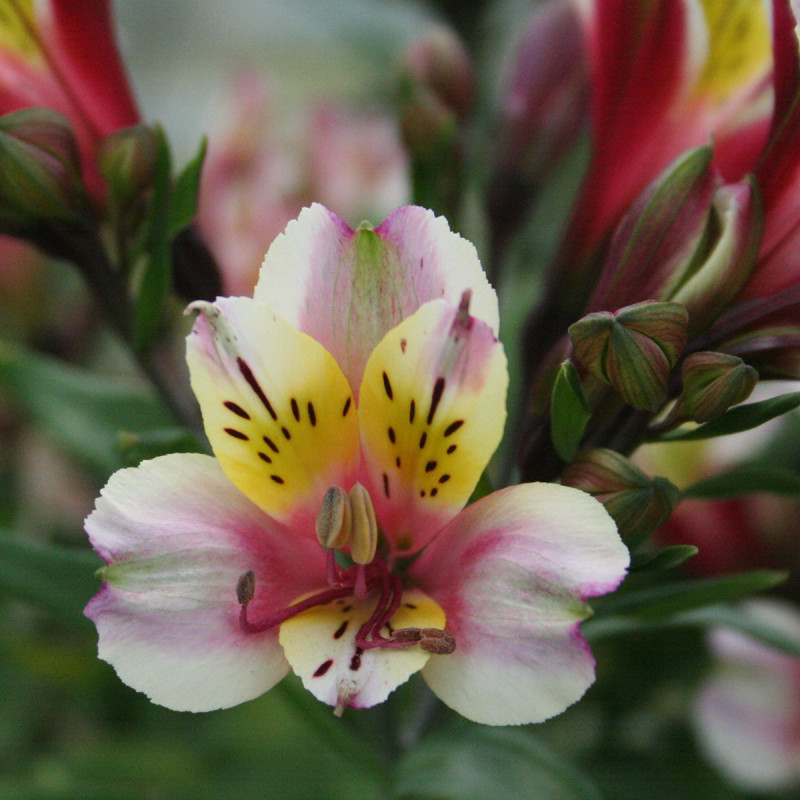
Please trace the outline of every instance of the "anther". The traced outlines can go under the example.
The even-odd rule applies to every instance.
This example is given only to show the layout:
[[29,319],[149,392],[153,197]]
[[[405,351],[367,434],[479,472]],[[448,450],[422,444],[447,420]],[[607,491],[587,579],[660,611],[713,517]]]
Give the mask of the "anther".
[[255,587],[255,576],[253,570],[248,570],[239,577],[236,588],[237,599],[239,604],[243,606],[247,606],[254,597]]
[[350,542],[352,559],[356,564],[365,565],[370,563],[374,559],[377,547],[378,535],[378,529],[374,510],[369,492],[360,483],[356,483],[350,491],[350,498],[352,533]]
[[443,655],[450,654],[456,650],[456,641],[454,637],[444,630],[433,628],[421,629],[421,637],[419,643],[421,649],[429,653]]
[[333,486],[327,490],[323,499],[322,506],[315,525],[317,535],[320,542],[323,546],[332,549],[340,549],[350,543],[352,531],[350,501],[345,490],[337,486]]
[[456,648],[456,640],[451,634],[443,630],[435,628],[404,628],[395,630],[392,634],[392,639],[398,642],[411,645],[417,643],[422,650],[434,654],[445,655],[454,652]]
[[392,638],[397,641],[402,642],[419,642],[422,637],[422,631],[418,628],[405,628],[401,629],[397,629],[392,632]]

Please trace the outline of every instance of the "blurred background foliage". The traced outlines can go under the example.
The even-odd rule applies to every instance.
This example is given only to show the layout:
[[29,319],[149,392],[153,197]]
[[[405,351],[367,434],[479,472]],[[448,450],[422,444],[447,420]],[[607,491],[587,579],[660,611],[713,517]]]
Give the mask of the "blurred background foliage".
[[[687,616],[661,623],[658,618],[626,618],[621,632],[603,624],[601,612],[587,629],[598,663],[598,681],[581,703],[553,721],[532,728],[490,729],[467,723],[442,707],[417,676],[381,707],[335,719],[290,677],[268,695],[229,710],[194,716],[162,709],[119,682],[109,665],[97,660],[95,628],[80,613],[98,585],[92,574],[101,561],[89,550],[81,524],[110,473],[157,452],[201,447],[168,414],[126,352],[104,326],[78,275],[65,265],[4,240],[4,262],[17,268],[0,270],[0,796],[9,800],[177,800],[193,798],[377,798],[585,800],[604,797],[610,800],[755,800],[758,796],[733,787],[703,756],[690,721],[693,700],[710,667],[701,620],[683,595]],[[205,136],[224,135],[235,84],[242,74],[258,74],[268,85],[270,134],[275,148],[296,148],[276,179],[302,201],[316,199],[310,177],[294,174],[311,154],[296,142],[298,125],[312,132],[319,119],[308,122],[309,108],[321,103],[384,116],[396,124],[401,59],[415,39],[444,23],[458,30],[476,61],[477,116],[470,134],[479,141],[491,129],[498,84],[533,4],[522,0],[420,2],[365,0],[228,0],[116,0],[120,46],[145,119],[163,123],[177,165],[188,162]],[[513,357],[522,320],[537,295],[539,271],[552,253],[586,156],[580,145],[561,166],[538,201],[536,220],[512,245],[502,301],[505,342]],[[734,566],[791,567],[788,594],[798,597],[797,500],[770,494],[754,512],[762,523],[764,562]],[[778,421],[759,438],[754,462],[797,468],[800,425],[795,417]],[[644,454],[681,487],[702,476],[686,474],[686,463],[733,464],[729,454],[752,447],[742,441],[684,456],[657,450]],[[451,223],[486,253],[486,232],[468,197],[485,179],[486,164],[479,157],[465,166],[467,200]],[[387,207],[354,208],[377,223],[390,208],[412,199],[402,180]],[[166,358],[181,362],[182,338],[178,319]],[[716,586],[717,599],[738,599],[743,590]],[[770,587],[775,576],[764,572],[750,588]],[[789,789],[769,796],[788,800],[797,796]],[[664,544],[687,542],[677,533]]]

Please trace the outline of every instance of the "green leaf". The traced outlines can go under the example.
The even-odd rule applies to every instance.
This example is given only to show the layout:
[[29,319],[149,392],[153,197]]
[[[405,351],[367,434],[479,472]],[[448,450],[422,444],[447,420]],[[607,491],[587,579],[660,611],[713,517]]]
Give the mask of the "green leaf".
[[150,459],[166,454],[178,452],[207,453],[209,449],[203,445],[191,431],[180,427],[171,427],[152,431],[136,432],[125,430],[120,431],[117,438],[118,450],[127,465],[136,465],[146,459]]
[[650,631],[692,627],[716,627],[723,626],[742,632],[767,645],[793,656],[800,656],[800,639],[784,630],[773,627],[753,618],[746,607],[724,604],[718,604],[704,607],[672,616],[666,619],[654,620],[628,616],[617,616],[591,619],[581,626],[582,632],[591,643],[610,636],[636,634]]
[[800,475],[789,470],[752,464],[743,464],[701,480],[685,489],[682,494],[683,497],[710,499],[719,499],[760,492],[766,492],[793,496],[800,495]]
[[93,574],[102,563],[98,556],[87,551],[58,547],[0,533],[0,590],[14,597],[30,602],[56,614],[63,619],[73,622],[83,620],[82,611],[88,601],[100,586]]
[[170,240],[180,232],[192,223],[196,214],[202,169],[207,149],[207,142],[204,138],[197,153],[186,165],[176,179],[173,190],[169,212],[169,236]]
[[677,430],[666,433],[659,437],[658,441],[685,441],[702,439],[737,433],[749,430],[786,413],[800,406],[800,392],[793,392],[766,400],[734,407],[717,419],[689,430]]
[[392,797],[399,800],[504,800],[597,800],[602,797],[591,781],[572,764],[524,729],[518,729],[463,726],[458,731],[435,735],[424,739],[401,760],[396,769],[395,789]]
[[169,427],[174,422],[165,409],[152,395],[144,393],[139,386],[118,378],[106,378],[22,348],[0,342],[0,389],[6,390],[11,398],[29,413],[38,424],[54,437],[59,444],[103,478],[123,465],[118,448],[118,436],[120,429],[140,433]]
[[146,351],[153,343],[164,313],[172,284],[169,226],[171,195],[171,157],[168,143],[162,128],[157,128],[158,144],[152,200],[149,210],[148,234],[145,249],[146,262],[136,298],[134,324],[134,346],[139,352]]
[[698,553],[699,549],[692,545],[674,545],[651,551],[641,551],[633,553],[631,557],[631,571],[661,571],[675,568],[683,564]]
[[565,360],[561,365],[553,386],[551,409],[551,435],[554,446],[560,458],[566,462],[570,462],[577,452],[580,441],[591,413],[577,369],[570,360]]
[[635,591],[623,591],[592,603],[597,616],[630,615],[644,619],[657,620],[700,607],[741,599],[758,592],[773,588],[786,580],[788,573],[784,571],[770,570],[756,570],[719,577],[688,581],[679,581]]

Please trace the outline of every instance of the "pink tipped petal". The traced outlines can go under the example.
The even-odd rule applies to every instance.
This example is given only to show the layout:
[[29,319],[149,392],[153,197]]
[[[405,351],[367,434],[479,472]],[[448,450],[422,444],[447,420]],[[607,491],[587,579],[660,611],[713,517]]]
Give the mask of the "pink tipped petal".
[[256,578],[254,617],[286,605],[300,593],[324,582],[324,558],[317,545],[294,537],[254,506],[228,481],[213,458],[195,454],[172,454],[114,474],[85,524],[93,546],[110,565],[103,570],[104,587],[85,609],[98,628],[100,657],[112,664],[122,680],[160,704],[176,710],[204,711],[231,706],[262,694],[280,680],[289,669],[277,639],[277,629],[258,634],[245,634],[240,627],[236,586],[242,573],[252,569]]
[[333,485],[348,487],[355,483],[359,460],[358,426],[353,395],[344,375],[328,352],[306,334],[298,332],[266,306],[248,298],[222,298],[215,303],[197,302],[191,307],[201,312],[187,341],[187,357],[194,391],[200,403],[206,432],[223,470],[244,494],[274,518],[290,526],[292,530],[315,538],[314,523],[326,491]]
[[577,701],[594,681],[594,659],[577,626],[590,612],[583,600],[612,591],[624,578],[630,557],[603,505],[583,492],[556,484],[524,484],[501,490],[466,508],[425,550],[410,571],[417,585],[441,605],[447,618],[447,629],[457,640],[454,654],[432,657],[422,672],[431,689],[449,706],[474,721],[487,724],[522,724],[543,721]]
[[508,378],[504,350],[487,324],[470,316],[465,307],[456,307],[440,300],[429,302],[387,334],[369,358],[360,394],[359,413],[364,461],[362,483],[370,489],[378,520],[395,551],[412,552],[424,546],[466,503],[502,436]]
[[419,207],[403,207],[394,212],[375,230],[364,223],[354,232],[340,218],[317,203],[302,212],[273,243],[266,255],[254,297],[277,310],[291,325],[318,340],[337,360],[355,391],[360,384],[368,356],[386,333],[426,302],[440,297],[456,304],[465,289],[473,290],[473,313],[496,330],[498,323],[497,299],[480,266],[474,246],[450,230],[446,221]]

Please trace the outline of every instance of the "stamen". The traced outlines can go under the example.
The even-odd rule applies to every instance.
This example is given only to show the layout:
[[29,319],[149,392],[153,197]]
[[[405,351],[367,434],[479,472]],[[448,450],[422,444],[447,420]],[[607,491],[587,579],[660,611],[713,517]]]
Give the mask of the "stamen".
[[432,654],[444,655],[454,652],[456,648],[456,641],[452,634],[440,629],[432,628],[421,629],[417,628],[406,628],[393,631],[392,637],[395,641],[403,645],[419,644],[421,649]]
[[[255,581],[254,576],[250,578],[245,576],[253,575],[252,570],[241,576],[237,585],[237,598],[247,599],[246,603],[241,603],[240,618],[240,627],[247,633],[260,633],[278,625],[302,612],[314,607],[327,604],[336,599],[353,595],[353,586],[341,586],[328,589],[310,596],[278,611],[259,622],[254,623],[249,620],[247,614],[248,604],[253,595],[248,596],[251,586],[254,593]],[[242,592],[238,592],[241,586]]]
[[353,589],[353,593],[357,598],[362,599],[366,597],[369,591],[366,579],[366,572],[365,565],[361,564],[356,564],[356,577]]
[[421,638],[419,642],[420,647],[425,651],[433,654],[444,655],[453,653],[456,648],[456,641],[452,634],[440,629],[432,628],[427,628],[421,630]]
[[326,556],[327,580],[330,585],[338,585],[341,581],[341,575],[338,564],[336,562],[335,549],[328,549]]
[[337,486],[332,486],[327,491],[323,499],[321,510],[316,520],[315,526],[318,539],[323,546],[332,549],[340,549],[350,543],[352,530],[350,502],[344,489]]
[[361,565],[369,564],[374,559],[377,547],[378,531],[375,513],[369,493],[360,483],[356,483],[350,491],[350,500],[352,527],[351,542],[351,556],[354,562]]

